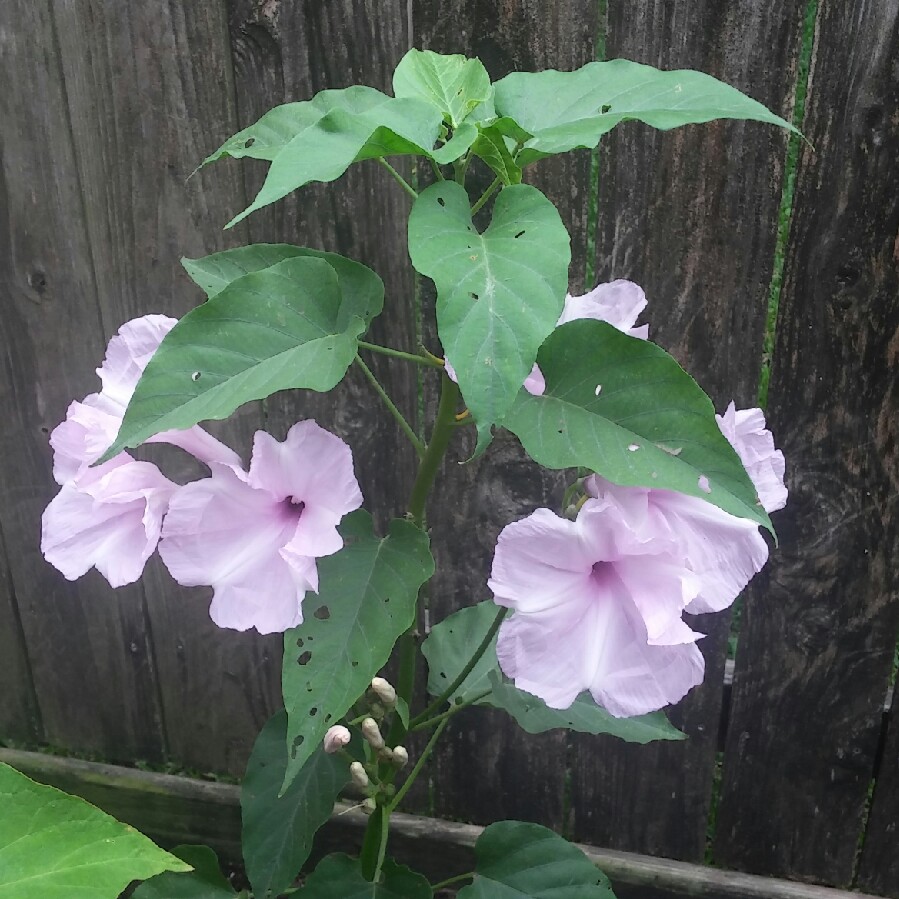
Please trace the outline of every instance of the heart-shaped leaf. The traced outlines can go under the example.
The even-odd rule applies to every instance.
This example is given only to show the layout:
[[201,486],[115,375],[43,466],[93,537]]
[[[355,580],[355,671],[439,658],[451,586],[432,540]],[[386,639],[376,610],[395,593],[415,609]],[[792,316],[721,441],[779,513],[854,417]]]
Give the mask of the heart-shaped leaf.
[[554,205],[534,187],[519,184],[504,189],[496,199],[491,223],[482,235],[474,229],[466,190],[454,182],[443,181],[429,187],[417,198],[409,218],[409,250],[414,267],[436,283],[438,332],[447,357],[454,368],[465,401],[478,425],[480,445],[487,441],[491,424],[502,420],[533,365],[538,348],[557,322],[565,299],[571,241]]
[[533,396],[523,389],[502,424],[516,434],[530,457],[547,468],[587,467],[616,484],[672,490],[702,498],[739,517],[749,518],[774,532],[753,485],[737,455],[716,424],[712,402],[671,356],[651,342],[630,337],[603,321],[575,320],[557,328],[542,346],[537,360],[547,384],[543,396]]
[[498,115],[510,117],[532,136],[516,160],[522,166],[548,155],[560,153],[577,148],[594,148],[602,136],[624,120],[637,119],[661,130],[721,118],[754,120],[774,124],[795,131],[793,126],[738,90],[708,75],[690,70],[664,71],[623,59],[617,60],[592,62],[573,72],[548,71],[510,74],[495,84],[495,104]]
[[474,882],[458,892],[458,899],[615,899],[610,883],[581,850],[546,828],[536,824],[512,821],[505,821],[487,826],[475,843],[476,862]]
[[492,89],[488,73],[478,59],[470,59],[460,55],[443,55],[430,51],[410,49],[398,64],[393,76],[393,87],[396,97],[417,98],[425,100],[437,108],[455,130],[476,107],[490,100],[492,96]]
[[311,853],[314,834],[330,817],[336,800],[349,779],[348,764],[344,758],[328,754],[319,746],[296,774],[282,797],[279,793],[287,770],[287,714],[282,709],[269,720],[257,738],[241,788],[242,828],[242,847],[247,873],[256,896],[278,895],[290,886]]
[[359,861],[341,853],[336,853],[325,857],[307,879],[304,887],[299,895],[306,899],[432,899],[433,892],[427,879],[390,859],[385,859],[382,869],[382,880],[378,883],[371,883],[363,876]]
[[370,683],[373,676],[384,666],[398,637],[414,623],[418,589],[434,572],[427,534],[407,520],[392,520],[387,538],[374,536],[370,515],[362,509],[346,517],[339,528],[346,542],[341,552],[318,560],[320,587],[317,598],[307,594],[304,624],[285,633],[282,687],[288,715],[287,745],[289,757],[282,792],[288,787],[318,747],[328,727],[342,717]]
[[135,890],[132,899],[233,899],[238,895],[222,873],[215,853],[210,847],[199,845],[181,845],[174,848],[171,853],[193,867],[193,871],[182,873],[167,872],[156,876],[146,881]]
[[372,294],[341,296],[336,270],[322,258],[302,257],[287,259],[262,271],[252,272],[231,282],[211,299],[182,318],[166,336],[145,369],[127,409],[118,435],[103,461],[163,430],[188,428],[202,420],[226,418],[242,404],[287,388],[304,388],[323,392],[331,389],[341,380],[356,354],[357,340],[381,306]]
[[131,881],[149,878],[164,871],[190,871],[191,866],[159,848],[146,837],[81,799],[35,782],[6,764],[0,763],[0,887],[0,899],[116,899]]

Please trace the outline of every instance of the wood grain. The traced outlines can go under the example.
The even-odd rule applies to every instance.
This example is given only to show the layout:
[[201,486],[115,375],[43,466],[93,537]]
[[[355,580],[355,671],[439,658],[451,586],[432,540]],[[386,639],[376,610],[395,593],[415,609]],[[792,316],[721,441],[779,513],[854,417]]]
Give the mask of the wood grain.
[[[467,428],[450,449],[430,506],[429,520],[439,569],[430,591],[430,620],[437,623],[457,609],[490,598],[486,585],[497,534],[504,526],[542,506],[560,506],[564,478],[558,473],[542,471],[527,459],[516,439],[501,431],[484,458],[461,466],[475,447]],[[567,736],[561,731],[535,736],[524,733],[506,714],[481,709],[464,713],[447,730],[436,753],[433,775],[434,814],[484,823],[506,817],[537,821],[560,830],[565,826],[565,783]],[[413,38],[418,48],[480,57],[494,82],[512,70],[573,69],[593,59],[596,24],[596,4],[574,0],[549,5],[537,3],[457,2],[414,5]],[[526,174],[526,180],[540,188],[558,207],[572,238],[571,290],[579,292],[583,283],[586,247],[590,155],[584,152],[540,163]],[[476,173],[469,187],[473,198],[492,180],[492,174]],[[427,315],[433,316],[432,294],[425,293]],[[433,393],[427,394],[429,410],[436,408]],[[436,335],[430,330],[431,344],[436,348]]]
[[804,130],[815,149],[804,147],[800,160],[771,383],[771,422],[786,455],[790,502],[777,521],[782,545],[747,605],[744,642],[737,657],[732,711],[715,856],[727,866],[839,885],[850,884],[881,727],[881,716],[899,623],[899,593],[895,561],[899,544],[896,513],[899,327],[899,204],[899,98],[895,62],[899,53],[899,3],[822,3],[819,8]]
[[[720,411],[733,398],[741,409],[755,404],[786,144],[784,132],[754,123],[716,122],[663,133],[628,122],[611,134],[601,154],[597,259],[598,281],[628,277],[643,286],[650,303],[641,320],[650,322],[650,337],[671,352],[710,394]],[[708,635],[700,644],[706,660],[705,682],[672,711],[671,719],[689,735],[689,742],[630,747],[608,738],[576,737],[572,779],[575,838],[618,848],[693,861],[703,859],[722,697],[722,681],[730,614],[698,616],[694,628]],[[609,4],[606,49],[607,58],[622,57],[666,69],[697,68],[736,86],[782,115],[790,115],[802,3],[768,4],[757,0],[613,3]]]

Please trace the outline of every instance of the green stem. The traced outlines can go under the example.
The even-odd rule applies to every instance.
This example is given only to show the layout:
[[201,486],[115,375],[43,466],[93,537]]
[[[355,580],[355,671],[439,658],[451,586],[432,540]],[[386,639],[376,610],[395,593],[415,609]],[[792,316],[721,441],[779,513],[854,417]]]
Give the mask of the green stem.
[[378,883],[385,858],[389,831],[389,822],[391,810],[391,806],[379,806],[378,811],[381,817],[381,836],[375,870],[372,879],[372,883]]
[[436,368],[444,368],[444,363],[433,358],[418,354],[413,354],[374,344],[359,340],[358,345],[363,348],[373,352],[415,363],[419,365]]
[[472,871],[449,878],[432,885],[432,891],[435,893],[441,889],[463,880],[473,879],[476,873]]
[[388,395],[373,373],[357,353],[355,360],[361,368],[366,377],[396,420],[401,429],[413,445],[419,457],[424,459],[427,453],[425,446]]
[[490,645],[508,611],[508,608],[500,607],[493,622],[472,656],[458,675],[443,692],[440,696],[436,699],[422,712],[410,721],[410,730],[427,719],[447,701],[465,680],[480,660]]
[[427,498],[454,430],[455,413],[459,397],[459,388],[444,372],[441,381],[441,392],[437,415],[426,453],[422,459],[409,501],[408,514],[412,521],[419,527],[423,527]]
[[374,882],[375,874],[378,869],[378,859],[382,842],[387,841],[383,833],[385,829],[385,823],[389,822],[389,812],[386,819],[382,812],[385,807],[379,806],[369,818],[364,835],[359,859],[363,877],[369,881]]
[[491,693],[491,689],[487,689],[471,697],[464,701],[450,706],[450,708],[439,714],[427,719],[410,723],[409,730],[423,730],[440,723],[446,720],[463,709],[480,701]]
[[474,216],[483,206],[489,199],[501,182],[501,179],[498,175],[491,184],[471,208],[471,215]]
[[406,780],[386,808],[389,813],[396,809],[408,791],[419,774],[434,748],[443,730],[448,722],[448,718],[442,721],[432,735],[421,755]]
[[383,157],[379,157],[378,162],[387,169],[394,178],[407,193],[414,199],[418,199],[418,194],[399,173],[396,169],[391,166]]
[[433,158],[428,158],[436,178],[440,181],[446,180],[438,164]]

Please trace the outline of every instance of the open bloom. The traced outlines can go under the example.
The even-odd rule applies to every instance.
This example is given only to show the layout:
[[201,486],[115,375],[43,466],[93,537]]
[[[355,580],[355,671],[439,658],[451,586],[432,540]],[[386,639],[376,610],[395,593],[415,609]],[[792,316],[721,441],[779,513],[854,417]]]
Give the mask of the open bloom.
[[598,704],[619,718],[645,713],[677,701],[702,680],[705,662],[694,641],[699,638],[680,618],[685,608],[697,595],[701,584],[693,571],[687,567],[668,528],[658,529],[653,518],[645,514],[646,495],[632,494],[624,504],[614,495],[587,500],[573,523],[543,508],[505,528],[498,539],[489,586],[496,602],[516,612],[501,625],[496,649],[501,669],[520,688],[541,698],[552,708],[567,708],[583,690],[588,690]]
[[[103,363],[97,371],[102,383],[102,390],[70,405],[65,420],[51,433],[54,478],[63,487],[45,511],[42,520],[42,550],[46,559],[72,581],[95,566],[114,587],[136,581],[158,542],[163,517],[176,487],[152,463],[136,461],[124,452],[95,469],[90,467],[114,440],[138,380],[157,347],[176,320],[160,315],[150,315],[127,322],[111,340]],[[239,463],[238,455],[197,426],[185,431],[168,431],[150,440],[177,444],[208,464],[213,461]]]
[[283,443],[264,432],[256,432],[249,473],[234,464],[211,463],[211,477],[181,487],[170,502],[158,551],[173,577],[184,586],[211,585],[215,591],[209,615],[218,626],[244,630],[254,627],[262,634],[286,630],[302,622],[302,600],[307,590],[318,590],[316,559],[337,552],[344,543],[336,528],[343,516],[361,505],[362,497],[354,474],[351,450],[342,440],[309,420],[294,424]]
[[[647,304],[644,291],[635,283],[622,279],[599,284],[589,293],[579,296],[566,295],[563,310],[555,327],[577,319],[592,319],[604,321],[632,336],[642,339],[648,338],[648,325],[635,327],[636,320]],[[532,395],[542,395],[545,390],[545,379],[536,363],[522,385]],[[454,381],[458,381],[455,370],[447,358],[445,365],[446,374]]]

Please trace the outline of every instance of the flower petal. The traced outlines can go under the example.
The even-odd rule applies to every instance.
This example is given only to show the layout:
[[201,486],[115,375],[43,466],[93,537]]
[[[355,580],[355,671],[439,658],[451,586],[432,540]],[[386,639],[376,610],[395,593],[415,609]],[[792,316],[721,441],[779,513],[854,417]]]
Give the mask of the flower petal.
[[128,404],[141,375],[166,334],[178,321],[165,315],[151,314],[131,320],[122,325],[117,333],[109,342],[103,364],[97,371],[103,385],[102,393],[124,409]]
[[566,296],[562,314],[557,324],[560,325],[578,319],[593,319],[607,322],[622,331],[636,337],[643,339],[648,338],[648,325],[634,327],[637,318],[647,305],[647,301],[644,291],[635,283],[625,280],[616,280],[611,282],[598,284],[593,290],[582,296]]

